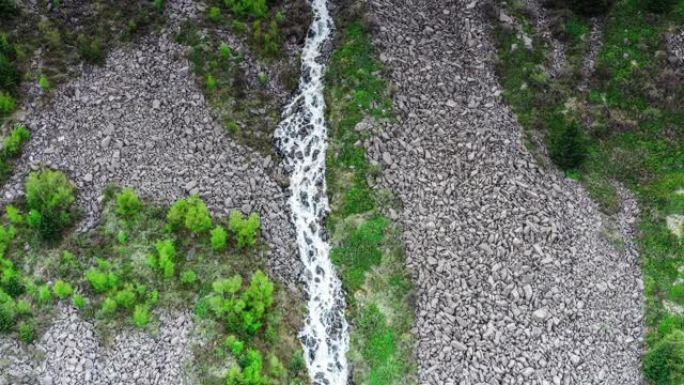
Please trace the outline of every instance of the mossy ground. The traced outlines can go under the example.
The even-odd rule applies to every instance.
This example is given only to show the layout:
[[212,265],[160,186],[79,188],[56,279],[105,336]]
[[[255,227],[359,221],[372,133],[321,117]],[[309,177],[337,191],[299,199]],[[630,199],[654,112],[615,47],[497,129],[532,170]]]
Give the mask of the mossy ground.
[[[670,13],[656,14],[647,11],[640,0],[619,0],[605,17],[602,48],[599,53],[594,74],[589,78],[587,90],[577,88],[583,54],[588,48],[589,19],[571,15],[565,22],[569,69],[557,79],[539,81],[542,77],[536,76],[548,63],[546,43],[532,29],[528,31],[535,38],[532,52],[523,49],[511,50],[511,44],[523,45],[515,35],[499,30],[495,32],[499,56],[498,71],[507,102],[512,106],[529,137],[547,136],[558,114],[575,117],[582,122],[582,136],[586,142],[583,161],[568,174],[579,179],[592,197],[607,214],[616,214],[620,203],[614,182],[621,182],[638,197],[641,212],[638,240],[645,286],[647,340],[649,348],[655,347],[668,333],[662,329],[681,329],[683,321],[680,316],[669,314],[663,304],[665,300],[684,306],[684,286],[681,281],[684,262],[684,243],[668,230],[666,220],[667,215],[684,213],[684,195],[676,193],[684,187],[684,106],[681,102],[684,89],[684,79],[669,72],[664,48],[666,34],[674,31],[684,23],[684,1],[676,1]],[[529,26],[518,2],[508,2],[508,10],[522,23]]]
[[327,161],[327,180],[332,212],[327,222],[332,238],[331,258],[338,267],[348,299],[348,316],[352,325],[349,358],[354,382],[358,384],[388,385],[416,383],[416,368],[413,359],[414,340],[410,330],[413,325],[413,288],[405,268],[399,227],[387,217],[389,208],[400,209],[389,193],[372,186],[379,170],[371,165],[360,142],[369,136],[370,132],[358,132],[353,129],[363,118],[377,120],[390,119],[392,110],[387,84],[380,76],[382,69],[373,55],[374,51],[360,16],[356,14],[338,26],[338,37],[326,79],[326,99],[329,110],[329,145]]

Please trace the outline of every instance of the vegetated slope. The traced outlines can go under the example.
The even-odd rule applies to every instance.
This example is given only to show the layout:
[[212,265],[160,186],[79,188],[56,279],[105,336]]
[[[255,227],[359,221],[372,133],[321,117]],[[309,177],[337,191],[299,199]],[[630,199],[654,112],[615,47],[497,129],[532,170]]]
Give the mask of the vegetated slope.
[[326,175],[331,206],[328,228],[332,235],[330,256],[338,269],[347,298],[348,309],[347,314],[351,326],[349,360],[352,382],[359,384],[387,385],[416,383],[416,367],[414,359],[413,312],[413,288],[406,270],[403,246],[400,239],[401,231],[396,220],[401,207],[390,191],[383,189],[377,184],[378,168],[367,157],[361,141],[374,136],[373,127],[392,117],[392,110],[388,83],[381,77],[382,67],[369,40],[368,25],[364,9],[355,4],[341,9],[337,21],[338,33],[326,78],[326,99],[329,123],[329,144],[326,162]]
[[566,383],[639,384],[640,378],[639,364],[642,314],[641,281],[638,262],[635,255],[621,252],[602,236],[602,220],[598,208],[578,184],[551,170],[541,170],[522,145],[522,130],[504,104],[491,64],[496,51],[485,32],[483,10],[474,2],[394,2],[378,0],[370,4],[377,31],[375,38],[398,91],[393,100],[400,117],[365,143],[373,157],[383,166],[382,179],[405,204],[401,219],[407,251],[407,264],[417,287],[417,353],[419,382],[424,384],[489,383],[512,384]]
[[96,68],[55,91],[52,103],[42,109],[29,109],[20,120],[32,130],[32,139],[26,147],[15,175],[4,188],[3,197],[10,200],[22,194],[24,174],[32,167],[45,165],[68,172],[79,188],[78,199],[85,211],[88,222],[93,223],[100,209],[100,201],[105,187],[112,183],[136,188],[145,197],[166,203],[191,193],[197,193],[203,197],[214,212],[226,214],[233,208],[263,212],[264,233],[271,244],[273,269],[292,281],[298,273],[294,259],[293,233],[286,214],[283,191],[264,170],[270,159],[254,155],[248,149],[235,144],[212,117],[203,95],[195,84],[181,47],[164,36],[150,38],[136,47],[117,50],[110,55],[104,68]]
[[[300,322],[294,293],[271,282],[259,268],[264,266],[266,250],[259,238],[260,220],[254,213],[246,220],[240,212],[232,212],[228,221],[210,215],[204,204],[196,195],[177,201],[169,209],[144,204],[130,188],[120,191],[108,190],[102,219],[97,228],[86,233],[63,231],[77,217],[69,182],[60,172],[47,170],[32,173],[27,180],[27,198],[7,207],[0,229],[3,235],[0,259],[0,332],[10,334],[0,338],[3,360],[0,364],[0,380],[12,383],[126,384],[135,381],[162,384],[193,383],[239,383],[247,378],[255,384],[306,381],[299,344],[295,337]],[[54,226],[49,228],[42,225],[50,221]]]
[[[497,31],[500,61],[499,70],[506,96],[529,134],[544,139],[555,162],[583,184],[605,213],[615,216],[625,191],[619,184],[626,186],[637,198],[642,213],[637,228],[637,240],[644,273],[648,354],[644,356],[643,367],[646,380],[655,384],[676,384],[684,377],[681,330],[683,326],[681,271],[684,257],[680,230],[684,208],[684,196],[681,192],[684,181],[684,108],[682,96],[684,89],[683,54],[681,50],[684,18],[684,2],[666,0],[640,1],[624,0],[604,9],[602,15],[589,19],[581,9],[569,9],[569,3],[559,2],[552,8],[536,7],[536,13],[516,2],[508,2],[493,14]],[[568,61],[561,63],[562,71],[550,77],[548,55],[550,40],[560,41]],[[537,22],[541,17],[551,21],[546,29]],[[523,48],[523,35],[531,42],[530,48]]]

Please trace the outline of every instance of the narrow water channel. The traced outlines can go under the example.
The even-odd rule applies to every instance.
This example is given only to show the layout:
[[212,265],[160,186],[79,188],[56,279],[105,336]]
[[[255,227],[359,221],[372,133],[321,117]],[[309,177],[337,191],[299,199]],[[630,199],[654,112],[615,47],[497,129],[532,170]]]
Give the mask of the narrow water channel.
[[298,92],[284,111],[282,121],[275,133],[276,146],[284,158],[285,166],[290,175],[290,199],[292,221],[295,225],[299,253],[306,269],[308,301],[308,313],[305,325],[300,335],[310,377],[314,385],[346,385],[348,377],[346,354],[348,347],[348,328],[344,315],[345,306],[344,293],[329,256],[330,246],[327,241],[324,220],[329,209],[325,181],[325,158],[327,142],[323,77],[325,70],[321,50],[331,37],[333,29],[333,23],[326,0],[311,0],[313,19],[304,45]]

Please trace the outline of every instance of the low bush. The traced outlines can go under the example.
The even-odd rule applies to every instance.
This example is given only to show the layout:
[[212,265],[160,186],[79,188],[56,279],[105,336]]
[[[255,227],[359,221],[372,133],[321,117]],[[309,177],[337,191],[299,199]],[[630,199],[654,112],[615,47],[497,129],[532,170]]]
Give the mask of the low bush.
[[25,286],[23,281],[23,277],[19,274],[12,265],[8,264],[2,267],[2,275],[0,278],[0,288],[6,293],[12,297],[15,298],[19,296],[25,292]]
[[644,359],[643,364],[644,375],[649,382],[653,385],[663,385],[680,384],[684,383],[684,333],[680,330],[674,330],[653,346],[648,352]]
[[214,23],[218,23],[220,21],[221,15],[220,8],[218,7],[213,6],[209,8],[209,9],[207,17],[210,21]]
[[84,297],[83,296],[78,294],[74,294],[72,297],[72,303],[74,307],[80,310],[84,309],[86,305],[86,301]]
[[[19,210],[15,206],[11,205],[7,205],[6,207],[5,205],[5,216],[10,223],[14,225],[20,225],[25,223],[25,219],[24,217]],[[0,253],[1,256],[4,253]],[[5,237],[0,237],[0,238],[4,238]]]
[[71,285],[68,283],[61,280],[57,280],[54,285],[53,287],[53,291],[55,295],[56,296],[60,299],[64,299],[68,297],[73,293],[73,289]]
[[26,201],[29,212],[29,225],[38,230],[43,239],[54,239],[61,234],[63,230],[71,224],[73,219],[72,206],[75,200],[73,187],[65,174],[59,171],[45,170],[37,172],[30,172],[25,184]]
[[181,274],[180,279],[181,283],[185,285],[192,285],[197,282],[197,276],[195,272],[191,270],[187,270],[189,271],[185,271]]
[[549,120],[549,130],[547,135],[549,152],[551,158],[558,166],[564,170],[575,170],[581,165],[585,158],[587,153],[587,143],[581,128],[580,124],[575,121],[570,121],[562,115],[557,114]]
[[221,43],[218,49],[218,53],[221,58],[226,61],[230,60],[232,57],[232,50],[230,46],[229,46],[224,42],[222,43]]
[[125,285],[127,286],[117,292],[114,296],[114,300],[116,301],[118,307],[126,309],[131,309],[135,303],[136,299],[136,294],[131,285]]
[[100,308],[100,315],[105,316],[109,316],[114,315],[117,309],[117,303],[113,298],[107,297],[103,300],[103,301]]
[[102,293],[107,291],[117,286],[118,282],[118,278],[113,272],[106,273],[96,268],[91,268],[86,274],[86,278],[90,285],[93,290],[97,293]]
[[150,320],[150,313],[148,305],[136,305],[132,316],[134,323],[137,327],[142,328],[146,326]]
[[120,192],[116,195],[116,214],[123,218],[130,219],[134,217],[139,213],[142,208],[142,204],[136,192],[131,188],[127,187]]
[[21,153],[22,146],[25,142],[29,140],[31,136],[29,131],[27,130],[25,126],[21,124],[17,124],[12,129],[9,136],[4,139],[2,143],[2,147],[3,155],[7,158],[14,158],[18,157]]
[[229,8],[235,15],[246,17],[245,16],[257,18],[261,18],[265,17],[268,11],[268,6],[266,0],[224,0],[225,6]]
[[206,86],[209,91],[215,91],[217,88],[217,82],[213,75],[209,74],[208,74],[206,78]]
[[36,299],[38,303],[42,305],[46,305],[52,302],[52,294],[48,286],[46,285],[43,285],[39,286],[36,293],[37,297]]
[[91,64],[100,65],[104,64],[105,60],[105,54],[101,40],[97,37],[91,38],[86,37],[85,35],[81,35],[78,39],[79,52],[84,61]]
[[1,91],[0,92],[0,117],[7,116],[11,114],[14,110],[16,106],[16,103],[13,97],[10,95]]
[[0,333],[4,333],[9,332],[13,329],[16,324],[16,314],[13,301],[9,298],[0,298]]
[[16,68],[11,60],[4,54],[0,52],[0,90],[4,90],[10,92],[14,90],[21,80],[19,72]]
[[38,84],[40,88],[43,92],[47,92],[51,87],[49,80],[46,75],[42,74],[41,74],[38,81]]
[[211,243],[213,251],[221,251],[225,249],[227,242],[227,234],[222,226],[216,226],[211,232]]
[[165,279],[169,279],[175,277],[175,263],[176,249],[171,240],[164,240],[162,241],[158,241],[155,245],[157,255],[152,255],[148,256],[148,264],[154,269],[159,270]]
[[167,222],[176,229],[182,226],[194,234],[196,234],[207,231],[211,228],[212,222],[207,207],[200,197],[196,195],[191,195],[190,197],[179,200],[172,205],[167,214]]
[[267,311],[273,303],[273,296],[274,286],[263,272],[257,270],[254,274],[248,287],[239,295],[242,284],[242,279],[238,274],[231,278],[217,280],[212,283],[212,294],[206,299],[208,308],[216,318],[224,323],[227,331],[248,336],[255,335],[262,327],[265,320]]
[[242,213],[238,211],[232,211],[229,217],[229,223],[228,227],[229,229],[235,237],[236,241],[236,245],[239,249],[247,246],[251,247],[256,244],[258,234],[259,234],[261,224],[259,216],[257,213],[252,213],[246,220]]
[[27,344],[32,343],[35,338],[35,328],[32,323],[26,322],[21,322],[18,327],[19,339],[23,342]]

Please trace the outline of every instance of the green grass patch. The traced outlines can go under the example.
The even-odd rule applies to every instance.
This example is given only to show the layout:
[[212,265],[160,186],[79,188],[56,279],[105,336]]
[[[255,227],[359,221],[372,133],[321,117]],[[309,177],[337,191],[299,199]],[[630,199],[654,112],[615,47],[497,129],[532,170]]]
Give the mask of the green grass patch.
[[412,359],[414,341],[410,332],[413,322],[413,308],[411,302],[412,285],[406,274],[399,231],[383,213],[389,206],[382,193],[370,185],[377,171],[370,163],[360,142],[369,137],[372,133],[354,130],[358,123],[365,119],[374,121],[391,118],[391,104],[386,83],[379,75],[383,69],[373,55],[374,51],[361,22],[352,22],[340,28],[339,37],[326,78],[326,98],[330,125],[327,164],[327,180],[332,212],[328,219],[328,229],[333,234],[331,258],[338,268],[349,302],[348,317],[353,325],[349,357],[353,380],[357,384],[385,385],[417,383],[415,365]]

